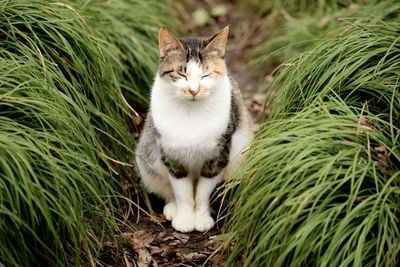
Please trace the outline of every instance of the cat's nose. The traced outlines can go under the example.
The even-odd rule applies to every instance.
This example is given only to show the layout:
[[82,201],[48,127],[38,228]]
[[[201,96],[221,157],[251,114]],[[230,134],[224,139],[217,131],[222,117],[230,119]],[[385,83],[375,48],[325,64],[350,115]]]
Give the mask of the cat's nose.
[[199,93],[199,86],[198,86],[194,88],[190,88],[189,90],[190,94],[194,97]]

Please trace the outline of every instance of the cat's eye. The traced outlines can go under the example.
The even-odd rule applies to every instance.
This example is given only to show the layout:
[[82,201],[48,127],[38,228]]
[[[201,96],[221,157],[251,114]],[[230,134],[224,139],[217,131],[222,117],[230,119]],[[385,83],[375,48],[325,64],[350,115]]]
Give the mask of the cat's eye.
[[212,74],[210,73],[208,74],[206,74],[201,77],[202,79],[210,76]]
[[178,72],[178,75],[185,78],[187,80],[188,80],[186,74],[182,73],[183,72]]

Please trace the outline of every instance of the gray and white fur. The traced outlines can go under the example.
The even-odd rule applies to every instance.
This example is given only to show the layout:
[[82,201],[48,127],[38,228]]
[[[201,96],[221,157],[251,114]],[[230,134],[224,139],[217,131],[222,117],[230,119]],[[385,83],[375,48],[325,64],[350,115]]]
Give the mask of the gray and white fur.
[[243,158],[253,136],[249,118],[243,105],[240,91],[236,83],[228,74],[224,58],[229,29],[226,27],[211,38],[177,38],[167,30],[162,28],[159,35],[160,57],[160,66],[152,88],[150,109],[136,151],[136,163],[146,189],[165,199],[164,214],[168,220],[172,220],[172,226],[177,230],[183,232],[196,231],[205,231],[213,227],[214,221],[210,214],[209,205],[209,198],[218,183],[230,177],[235,172]]

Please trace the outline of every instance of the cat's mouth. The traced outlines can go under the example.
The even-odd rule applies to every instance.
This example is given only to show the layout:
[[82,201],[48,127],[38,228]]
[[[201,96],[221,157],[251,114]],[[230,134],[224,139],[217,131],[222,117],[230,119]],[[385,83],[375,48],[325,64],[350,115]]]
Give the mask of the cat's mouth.
[[197,96],[187,97],[186,99],[191,102],[197,102],[202,101],[207,98],[207,95],[195,95]]
[[197,96],[193,96],[189,98],[186,99],[191,102],[195,102],[199,100],[201,98]]

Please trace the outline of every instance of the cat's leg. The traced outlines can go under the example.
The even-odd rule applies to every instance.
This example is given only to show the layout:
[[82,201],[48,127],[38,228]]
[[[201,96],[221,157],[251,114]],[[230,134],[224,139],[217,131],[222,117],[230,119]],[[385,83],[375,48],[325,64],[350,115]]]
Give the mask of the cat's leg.
[[176,215],[176,204],[175,199],[172,200],[166,203],[163,209],[163,213],[167,220],[172,221],[173,219]]
[[152,165],[146,164],[141,158],[137,156],[136,159],[137,166],[144,185],[148,191],[155,194],[165,200],[166,205],[164,206],[163,213],[167,220],[172,220],[175,215],[176,211],[175,197],[173,191],[173,189],[169,180],[168,170],[163,166],[161,164],[159,159],[154,161]]
[[229,157],[229,161],[223,172],[223,181],[225,181],[232,177],[236,172],[245,158],[248,150],[249,150],[251,141],[253,137],[253,134],[251,130],[248,126],[244,125],[243,127],[236,130],[232,136],[231,147]]
[[[173,228],[179,231],[184,232],[188,232],[193,231],[194,227],[194,222],[195,218],[194,213],[194,199],[193,184],[193,180],[186,167],[182,165],[179,161],[172,158],[167,155],[163,154],[161,158],[162,163],[168,170],[168,176],[175,198],[176,209],[175,214],[172,219],[172,224]],[[169,204],[167,204],[167,208],[169,208]]]
[[176,202],[175,197],[171,183],[169,177],[169,172],[165,165],[162,162],[161,157],[155,161],[154,166],[157,170],[158,170],[162,177],[162,181],[163,181],[158,188],[159,188],[160,193],[166,195],[164,196],[165,204],[163,209],[163,213],[167,220],[171,220],[175,217],[176,213]]
[[212,228],[214,224],[214,221],[210,214],[209,201],[211,194],[218,184],[222,181],[221,173],[211,178],[205,177],[200,177],[196,188],[195,203],[195,218],[196,216],[195,229],[202,232],[206,231]]
[[177,178],[170,174],[170,181],[175,195],[176,205],[176,213],[172,220],[172,224],[173,228],[181,232],[189,232],[194,230],[195,217],[194,212],[194,207],[193,184],[193,179],[190,177],[183,177]]

